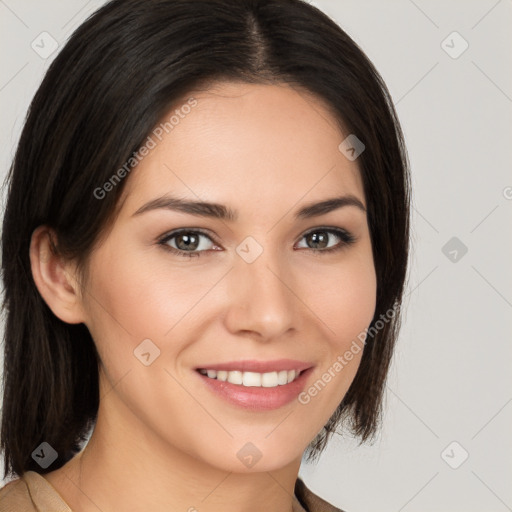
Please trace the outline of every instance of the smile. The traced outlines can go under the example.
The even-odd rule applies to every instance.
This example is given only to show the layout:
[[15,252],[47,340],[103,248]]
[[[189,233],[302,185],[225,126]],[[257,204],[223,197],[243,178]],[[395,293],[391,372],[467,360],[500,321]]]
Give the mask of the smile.
[[262,373],[247,371],[241,371],[237,370],[231,371],[207,369],[198,369],[199,373],[208,377],[208,378],[230,383],[236,385],[248,387],[260,387],[271,388],[288,384],[292,382],[298,378],[301,372],[300,370],[285,370]]
[[210,392],[215,396],[239,408],[255,411],[266,411],[278,409],[295,401],[304,388],[312,373],[315,365],[310,362],[288,359],[278,359],[270,361],[240,360],[215,364],[206,362],[195,368],[195,373]]

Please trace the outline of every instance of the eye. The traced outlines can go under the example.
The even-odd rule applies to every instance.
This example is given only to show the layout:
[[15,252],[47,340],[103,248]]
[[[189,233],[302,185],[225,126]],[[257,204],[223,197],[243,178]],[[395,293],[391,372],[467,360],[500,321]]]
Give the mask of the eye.
[[[167,250],[178,255],[188,257],[199,257],[202,252],[210,250],[220,250],[211,237],[202,231],[187,229],[181,229],[165,235],[157,242]],[[303,235],[302,239],[305,239],[307,244],[306,249],[311,249],[314,254],[328,253],[340,250],[356,241],[356,238],[346,230],[338,228],[317,228]],[[337,239],[338,243],[334,245],[330,244]]]
[[158,241],[164,248],[177,255],[188,257],[200,256],[202,252],[213,248],[209,246],[209,242],[213,244],[211,237],[200,231],[194,230],[187,230],[183,229],[166,235]]
[[[307,232],[303,237],[308,245],[306,248],[312,249],[314,253],[321,253],[337,251],[355,242],[356,238],[346,230],[338,228],[315,228],[315,230]],[[334,240],[335,242],[338,238],[338,243],[334,245],[328,245]]]

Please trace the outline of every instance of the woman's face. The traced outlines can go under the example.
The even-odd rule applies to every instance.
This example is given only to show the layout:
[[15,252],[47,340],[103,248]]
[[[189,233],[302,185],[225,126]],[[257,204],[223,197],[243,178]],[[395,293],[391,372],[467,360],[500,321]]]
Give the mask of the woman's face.
[[[222,83],[173,108],[162,122],[173,120],[154,131],[147,145],[153,148],[128,175],[118,218],[106,240],[91,253],[88,282],[82,300],[85,322],[93,337],[102,362],[100,377],[104,392],[99,411],[122,439],[137,439],[144,449],[164,455],[181,452],[228,472],[267,471],[295,462],[339,405],[354,377],[362,354],[353,343],[371,321],[375,310],[376,281],[363,186],[356,161],[351,161],[337,148],[348,134],[341,135],[334,118],[318,99],[289,87]],[[357,200],[344,204],[313,205],[346,196]],[[183,206],[189,202],[201,202],[200,206]]]

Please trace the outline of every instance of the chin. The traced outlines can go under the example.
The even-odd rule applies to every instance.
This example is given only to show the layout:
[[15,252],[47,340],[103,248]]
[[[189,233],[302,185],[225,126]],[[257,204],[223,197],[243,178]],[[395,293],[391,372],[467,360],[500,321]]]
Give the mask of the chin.
[[239,441],[232,440],[227,445],[219,446],[218,453],[212,453],[207,462],[216,467],[226,471],[242,474],[247,473],[276,471],[295,463],[300,464],[303,453],[307,446],[297,445],[285,444],[285,440],[280,436],[276,436],[272,443],[268,439],[250,441],[247,437]]

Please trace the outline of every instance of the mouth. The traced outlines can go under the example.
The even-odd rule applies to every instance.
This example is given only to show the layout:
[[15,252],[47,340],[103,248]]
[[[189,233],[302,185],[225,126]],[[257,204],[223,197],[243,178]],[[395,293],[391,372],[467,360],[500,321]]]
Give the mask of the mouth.
[[195,369],[196,373],[209,390],[219,397],[236,406],[256,411],[261,411],[277,409],[293,401],[304,388],[307,380],[313,369],[312,363],[305,363],[293,360],[280,360],[269,362],[247,361],[210,365],[209,363]]
[[237,370],[229,371],[223,370],[203,369],[201,368],[197,370],[200,374],[207,376],[210,379],[214,379],[223,382],[228,382],[232,384],[247,387],[256,387],[273,388],[289,384],[296,380],[305,370],[300,370],[296,369],[290,370],[283,370],[263,373]]

